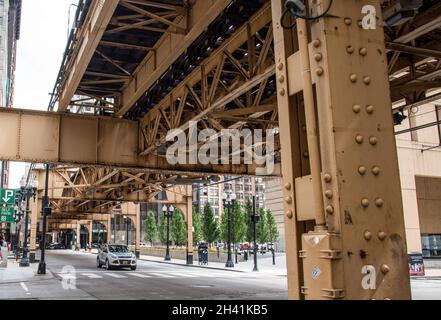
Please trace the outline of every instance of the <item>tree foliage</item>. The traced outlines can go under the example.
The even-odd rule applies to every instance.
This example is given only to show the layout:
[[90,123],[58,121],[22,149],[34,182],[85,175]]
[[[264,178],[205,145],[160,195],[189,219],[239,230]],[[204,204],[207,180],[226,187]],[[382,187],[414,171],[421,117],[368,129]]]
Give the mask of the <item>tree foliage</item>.
[[156,239],[157,233],[157,226],[155,218],[153,212],[149,211],[147,214],[147,218],[144,222],[145,229],[144,238],[146,241],[150,242],[153,247],[153,243]]
[[[245,219],[245,215],[239,203],[235,202],[233,207],[231,211],[231,242],[234,244],[239,244],[244,240],[246,231]],[[225,207],[221,218],[220,233],[220,237],[223,242],[226,243],[228,242],[228,209]]]
[[161,212],[159,216],[158,233],[158,238],[162,245],[165,245],[167,241],[167,220],[164,214],[164,213]]
[[194,230],[193,235],[193,239],[194,243],[199,243],[203,240],[203,236],[202,227],[203,226],[202,215],[200,212],[198,212],[196,207],[194,205],[193,210],[193,226]]
[[180,245],[184,245],[186,242],[187,233],[185,221],[183,216],[180,211],[176,209],[173,216],[172,220],[170,224],[170,230],[171,240],[173,240],[177,246]]
[[245,241],[249,242],[250,243],[254,241],[254,230],[252,217],[253,215],[253,202],[248,199],[245,204],[244,209],[245,229]]
[[219,229],[214,217],[214,213],[212,208],[208,201],[205,205],[204,209],[203,220],[202,231],[204,239],[208,244],[211,244],[217,240],[219,236]]
[[268,242],[268,237],[267,220],[267,216],[265,210],[262,208],[259,209],[259,214],[260,218],[259,222],[257,225],[257,237],[258,243],[262,244]]
[[273,214],[270,209],[269,211],[268,209],[266,216],[267,230],[268,238],[267,236],[268,242],[275,244],[274,243],[278,242],[280,234]]

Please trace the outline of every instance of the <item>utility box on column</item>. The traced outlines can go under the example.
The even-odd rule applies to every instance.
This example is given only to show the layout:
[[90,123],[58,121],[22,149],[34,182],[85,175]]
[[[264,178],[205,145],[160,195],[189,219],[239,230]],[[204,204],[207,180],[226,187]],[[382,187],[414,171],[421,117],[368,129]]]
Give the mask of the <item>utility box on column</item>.
[[302,288],[302,292],[307,300],[333,299],[342,299],[345,295],[344,289],[343,266],[341,246],[341,238],[339,235],[326,232],[327,231],[320,232],[314,231],[302,236],[302,250],[299,257],[303,259],[304,279],[304,285]]

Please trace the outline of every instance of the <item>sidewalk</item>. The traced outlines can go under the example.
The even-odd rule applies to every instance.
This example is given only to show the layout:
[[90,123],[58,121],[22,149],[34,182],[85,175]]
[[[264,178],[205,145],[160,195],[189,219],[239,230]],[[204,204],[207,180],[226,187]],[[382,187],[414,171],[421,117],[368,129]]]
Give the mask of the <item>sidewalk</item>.
[[0,268],[0,284],[24,282],[46,280],[54,278],[52,274],[48,269],[46,275],[37,275],[38,267],[38,263],[32,264],[28,267],[20,267],[18,262],[14,260],[8,260],[8,268]]
[[[208,265],[204,266],[199,265],[197,259],[197,254],[195,254],[194,259],[195,260],[193,265],[187,265],[185,260],[172,259],[171,261],[164,261],[164,257],[158,257],[141,255],[139,260],[175,265],[185,266],[189,267],[210,269],[237,272],[253,273],[254,264],[253,255],[250,260],[236,264],[234,268],[226,268],[224,263],[209,262]],[[258,255],[258,266],[259,272],[255,274],[263,274],[279,276],[287,276],[286,263],[286,254],[276,254],[276,264],[274,267],[272,264],[272,255]],[[233,260],[234,262],[234,255]]]

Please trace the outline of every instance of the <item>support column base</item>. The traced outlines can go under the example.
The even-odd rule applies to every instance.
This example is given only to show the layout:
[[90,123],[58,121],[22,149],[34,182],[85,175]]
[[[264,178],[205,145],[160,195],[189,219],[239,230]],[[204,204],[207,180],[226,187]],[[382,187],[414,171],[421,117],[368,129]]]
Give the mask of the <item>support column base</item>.
[[36,253],[34,252],[30,252],[29,255],[29,263],[34,263],[38,262],[36,260]]
[[193,253],[187,253],[187,265],[193,265],[194,263],[194,258]]

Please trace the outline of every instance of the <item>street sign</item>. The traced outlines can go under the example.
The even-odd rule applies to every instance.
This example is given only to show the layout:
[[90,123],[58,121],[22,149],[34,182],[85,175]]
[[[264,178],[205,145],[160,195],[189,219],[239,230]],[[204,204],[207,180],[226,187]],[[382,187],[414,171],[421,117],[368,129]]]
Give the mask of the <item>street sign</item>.
[[13,205],[15,204],[16,190],[10,189],[0,189],[0,204]]
[[3,223],[13,223],[14,221],[14,217],[15,211],[13,207],[0,207],[0,222]]

